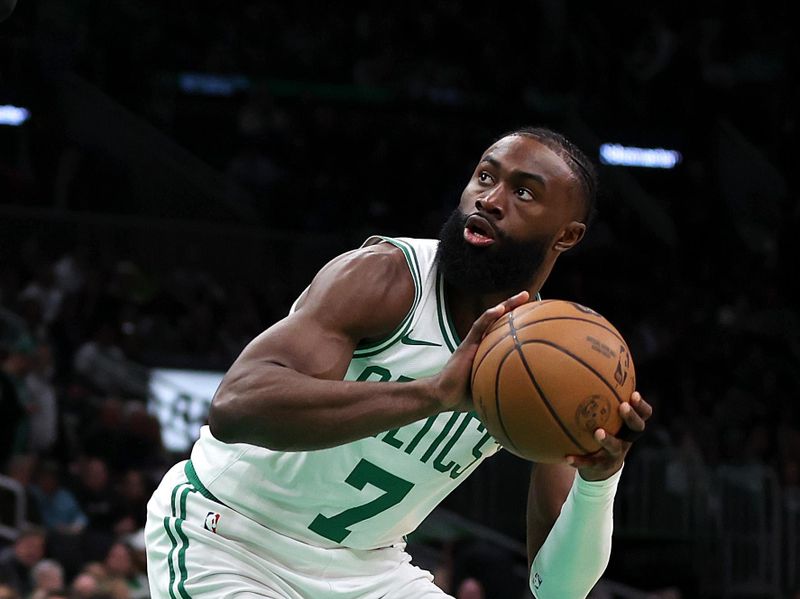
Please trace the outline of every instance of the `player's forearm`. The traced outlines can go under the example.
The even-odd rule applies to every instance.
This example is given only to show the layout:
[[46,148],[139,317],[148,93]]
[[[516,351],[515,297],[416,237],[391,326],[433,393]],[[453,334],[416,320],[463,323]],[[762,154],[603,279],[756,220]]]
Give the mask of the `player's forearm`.
[[621,471],[607,480],[594,482],[583,481],[578,475],[557,520],[533,561],[530,574],[530,588],[536,599],[584,599],[599,579],[607,566],[610,556],[613,527],[613,503]]
[[278,450],[297,451],[319,449],[338,445],[411,423],[442,411],[429,381],[423,380],[404,383],[326,380],[315,378],[276,364],[266,364],[237,376],[229,373],[215,396],[209,416],[210,431],[216,438],[229,443],[243,442]]

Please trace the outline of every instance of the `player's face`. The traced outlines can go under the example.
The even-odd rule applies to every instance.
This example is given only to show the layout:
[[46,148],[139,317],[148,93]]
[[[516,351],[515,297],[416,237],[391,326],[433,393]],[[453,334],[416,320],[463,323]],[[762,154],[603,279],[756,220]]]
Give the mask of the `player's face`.
[[540,142],[527,136],[518,135],[502,138],[484,153],[462,194],[459,209],[468,217],[463,239],[474,247],[489,247],[503,241],[497,239],[499,233],[517,241],[549,238],[555,242],[566,225],[581,219],[583,206],[577,192],[576,178],[561,157]]
[[444,275],[451,284],[477,292],[514,291],[528,287],[544,262],[578,242],[585,228],[579,222],[583,205],[577,196],[574,175],[558,155],[535,139],[523,136],[510,136],[500,140],[484,153],[462,195],[460,203],[443,227],[440,236],[439,259]]

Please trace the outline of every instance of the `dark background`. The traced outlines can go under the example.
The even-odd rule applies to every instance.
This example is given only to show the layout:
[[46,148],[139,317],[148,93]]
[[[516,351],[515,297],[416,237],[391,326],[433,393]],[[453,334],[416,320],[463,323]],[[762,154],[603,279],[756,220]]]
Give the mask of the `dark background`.
[[[82,344],[106,334],[134,365],[225,370],[247,341],[282,315],[319,266],[373,234],[435,236],[483,150],[498,134],[521,125],[545,125],[567,133],[596,163],[601,142],[679,150],[684,160],[671,170],[599,166],[601,188],[598,217],[582,246],[560,260],[542,295],[581,301],[607,316],[630,342],[641,391],[658,409],[641,449],[689,454],[707,476],[726,466],[756,465],[775,476],[782,497],[796,497],[800,465],[800,325],[796,295],[798,202],[796,198],[798,52],[786,1],[727,3],[536,2],[495,4],[355,2],[321,8],[314,3],[109,0],[22,0],[12,18],[0,25],[0,103],[28,107],[32,118],[20,128],[0,126],[0,299],[3,307],[25,318],[29,335],[52,350],[60,421],[56,441],[32,452],[44,460],[55,452],[66,467],[91,451],[63,424],[89,422],[108,397],[137,397],[137,389],[109,389],[76,370],[74,359]],[[702,569],[682,545],[675,551],[653,527],[637,530],[621,516],[619,555],[637,555],[643,564],[613,562],[609,574],[635,585],[680,587],[686,597],[720,594],[719,584],[702,591]],[[527,466],[505,455],[447,501],[449,509],[522,540]],[[130,466],[154,479],[173,457],[154,451],[132,464],[111,464],[112,478]],[[779,555],[783,593],[800,586],[786,552]],[[687,534],[676,541],[696,547],[705,540]],[[502,485],[502,491],[485,492],[487,481]],[[30,452],[21,440],[13,452]]]

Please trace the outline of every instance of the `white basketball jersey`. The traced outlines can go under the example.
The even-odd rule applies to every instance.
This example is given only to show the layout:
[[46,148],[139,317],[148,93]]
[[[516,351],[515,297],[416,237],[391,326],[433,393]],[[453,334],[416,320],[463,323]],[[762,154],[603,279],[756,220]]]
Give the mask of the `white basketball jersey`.
[[[473,413],[448,412],[338,447],[313,451],[279,452],[247,444],[227,444],[217,441],[204,426],[191,454],[191,468],[209,495],[259,523],[285,535],[319,546],[343,546],[359,549],[381,548],[401,541],[403,536],[413,531],[432,510],[487,457],[500,448]],[[344,379],[348,380],[404,382],[439,373],[460,341],[447,311],[443,281],[435,264],[436,240],[371,237],[364,246],[387,241],[403,251],[415,283],[413,307],[396,330],[380,342],[356,348]]]

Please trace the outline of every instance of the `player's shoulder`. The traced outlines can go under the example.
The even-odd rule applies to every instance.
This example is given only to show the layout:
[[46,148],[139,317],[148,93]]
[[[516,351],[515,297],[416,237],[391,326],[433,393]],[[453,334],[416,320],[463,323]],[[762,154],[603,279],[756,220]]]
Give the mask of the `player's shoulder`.
[[384,240],[379,240],[337,256],[322,268],[298,302],[298,310],[314,312],[320,319],[357,324],[364,336],[371,337],[392,330],[406,315],[413,305],[416,289],[407,251],[402,244]]
[[394,295],[400,294],[409,302],[413,299],[415,292],[420,292],[435,260],[439,240],[402,237],[393,238],[389,237],[374,236],[367,239],[361,247],[348,257],[355,262],[352,267],[369,271],[365,280],[374,282],[376,291],[383,290]]
[[339,277],[350,279],[354,278],[362,288],[370,284],[376,291],[387,285],[400,292],[406,285],[413,291],[413,280],[410,272],[406,253],[401,246],[388,240],[370,238],[365,244],[336,258],[325,266],[336,270]]

